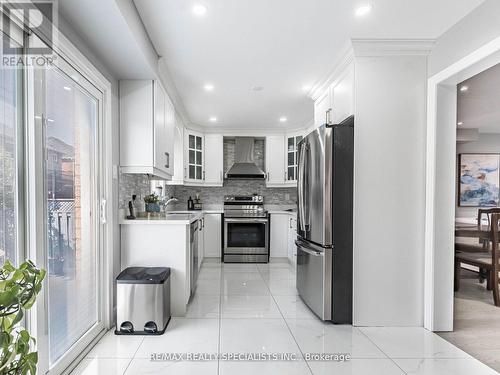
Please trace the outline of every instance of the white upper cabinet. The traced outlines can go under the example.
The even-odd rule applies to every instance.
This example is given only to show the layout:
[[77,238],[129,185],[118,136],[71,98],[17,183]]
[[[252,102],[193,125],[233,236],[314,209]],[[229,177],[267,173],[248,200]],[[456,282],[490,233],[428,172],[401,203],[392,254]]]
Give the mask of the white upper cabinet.
[[176,115],[174,106],[167,95],[165,95],[165,131],[166,135],[165,140],[165,146],[167,159],[166,162],[166,168],[167,172],[170,176],[174,176],[175,162],[175,153],[174,144],[176,129]]
[[340,122],[349,116],[354,114],[355,93],[354,90],[355,79],[354,72],[354,65],[350,64],[347,68],[341,72],[335,80],[333,84],[328,87],[315,101],[314,106],[314,122],[316,128],[326,123],[333,124]]
[[175,124],[174,135],[174,173],[171,181],[166,182],[172,185],[180,185],[184,184],[184,180],[187,176],[185,173],[184,159],[185,155],[184,148],[184,127],[181,121],[177,121]]
[[332,101],[331,90],[327,89],[314,103],[314,121],[315,127],[319,127],[327,122],[327,116],[328,112],[332,109]]
[[285,137],[282,135],[273,135],[269,136],[266,136],[265,157],[266,175],[266,186],[271,187],[281,187],[285,186],[285,161],[283,157],[283,151],[285,148]]
[[174,111],[166,94],[159,82],[151,80],[126,80],[120,82],[120,165],[123,173],[147,174],[164,179],[171,180],[173,172],[173,142],[175,117],[170,117]]
[[299,134],[289,134],[286,136],[285,149],[285,183],[288,185],[292,185],[296,186],[297,182],[298,156],[298,144],[303,138],[303,134],[301,133]]
[[223,186],[223,180],[224,176],[223,171],[223,136],[219,134],[205,134],[204,138],[205,142],[205,175],[204,186]]
[[333,123],[339,123],[348,117],[354,114],[354,67],[355,66],[351,65],[346,72],[345,77],[344,75],[332,89],[333,101],[333,108],[332,119]]
[[199,184],[203,184],[205,178],[204,163],[204,135],[200,133],[191,130],[185,129],[184,135],[185,141],[185,160],[184,166],[186,175],[185,180],[192,183]]

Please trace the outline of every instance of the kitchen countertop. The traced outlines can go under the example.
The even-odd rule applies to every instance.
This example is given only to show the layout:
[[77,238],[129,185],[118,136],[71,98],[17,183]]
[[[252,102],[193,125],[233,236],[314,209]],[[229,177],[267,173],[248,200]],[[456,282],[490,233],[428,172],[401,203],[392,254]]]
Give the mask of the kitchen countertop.
[[125,218],[120,219],[120,224],[125,225],[138,225],[136,224],[145,225],[166,225],[189,225],[202,217],[203,213],[204,212],[198,211],[180,212],[170,211],[165,218],[138,218],[130,220]]

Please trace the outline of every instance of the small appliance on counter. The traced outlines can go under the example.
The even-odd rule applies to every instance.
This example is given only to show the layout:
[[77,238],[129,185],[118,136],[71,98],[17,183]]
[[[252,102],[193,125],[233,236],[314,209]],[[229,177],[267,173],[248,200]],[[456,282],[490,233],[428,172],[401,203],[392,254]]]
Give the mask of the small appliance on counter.
[[202,210],[203,206],[203,205],[200,199],[199,193],[197,193],[194,202],[194,210]]
[[263,196],[259,195],[245,196],[237,196],[229,195],[224,197],[224,237],[223,262],[228,263],[269,263],[269,219],[268,212],[264,210],[264,201]]
[[195,199],[193,200],[191,196],[189,198],[187,202],[187,209],[190,210],[201,210],[203,209],[203,205],[200,199],[199,194],[200,193],[197,193]]

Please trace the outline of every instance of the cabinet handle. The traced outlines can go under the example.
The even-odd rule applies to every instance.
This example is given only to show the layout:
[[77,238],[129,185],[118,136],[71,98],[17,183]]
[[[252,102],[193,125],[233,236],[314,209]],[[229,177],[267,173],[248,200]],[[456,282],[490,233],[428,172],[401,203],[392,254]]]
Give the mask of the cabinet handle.
[[292,218],[289,218],[289,228],[292,229]]
[[220,181],[223,181],[223,173],[224,172],[220,171]]
[[187,167],[184,167],[184,177],[186,180],[187,176]]
[[287,173],[285,170],[284,175],[285,183],[287,180]]
[[267,181],[269,181],[270,177],[270,172],[267,172]]
[[167,164],[165,166],[166,168],[170,168],[170,156],[168,152],[165,152],[166,160],[167,160]]
[[205,171],[203,171],[203,180],[205,180]]

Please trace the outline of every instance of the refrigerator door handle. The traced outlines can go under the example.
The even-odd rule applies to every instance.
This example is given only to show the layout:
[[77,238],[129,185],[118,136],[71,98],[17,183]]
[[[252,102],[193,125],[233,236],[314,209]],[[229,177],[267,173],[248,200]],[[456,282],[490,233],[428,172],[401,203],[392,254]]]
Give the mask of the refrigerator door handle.
[[316,256],[324,256],[324,252],[320,251],[318,251],[308,246],[304,243],[303,242],[295,241],[296,246],[301,248],[301,250],[311,255]]
[[304,194],[305,172],[304,162],[305,154],[305,141],[301,145],[301,149],[300,151],[301,157],[299,161],[298,170],[298,202],[299,224],[299,228],[301,231],[305,231],[305,215]]

